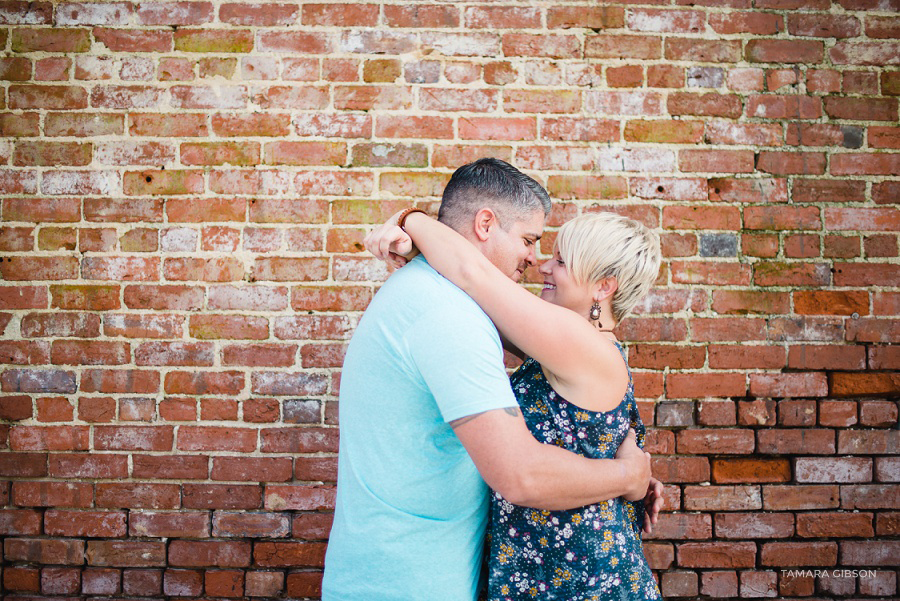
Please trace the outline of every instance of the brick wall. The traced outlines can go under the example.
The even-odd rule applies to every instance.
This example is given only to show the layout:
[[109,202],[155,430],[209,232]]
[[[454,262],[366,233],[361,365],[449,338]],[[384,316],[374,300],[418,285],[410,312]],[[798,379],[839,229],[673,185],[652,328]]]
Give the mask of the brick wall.
[[600,209],[632,215],[661,232],[665,257],[659,287],[620,331],[627,342],[658,475],[667,483],[668,512],[645,547],[668,598],[896,596],[900,524],[898,433],[900,266],[898,260],[900,174],[900,4],[895,0],[641,0],[600,5],[594,2],[238,3],[216,2],[1,2],[0,227],[0,526],[4,599],[124,597],[317,597],[334,489],[339,370],[347,338],[387,271],[360,250],[365,228],[412,202],[433,210],[452,169],[479,156],[500,156],[540,178],[557,202],[541,251],[550,252],[555,227],[579,212]]

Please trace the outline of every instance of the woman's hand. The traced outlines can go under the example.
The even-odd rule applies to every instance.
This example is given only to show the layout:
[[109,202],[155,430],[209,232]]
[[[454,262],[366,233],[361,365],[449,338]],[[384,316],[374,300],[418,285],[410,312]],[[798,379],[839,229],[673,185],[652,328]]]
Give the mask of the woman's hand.
[[372,230],[364,239],[365,248],[377,258],[387,263],[394,268],[400,268],[419,253],[408,234],[396,225],[400,212],[398,212],[381,225]]
[[645,514],[643,524],[643,531],[648,534],[652,533],[653,526],[658,520],[658,515],[664,504],[663,493],[663,484],[658,480],[651,476],[647,492],[644,501]]

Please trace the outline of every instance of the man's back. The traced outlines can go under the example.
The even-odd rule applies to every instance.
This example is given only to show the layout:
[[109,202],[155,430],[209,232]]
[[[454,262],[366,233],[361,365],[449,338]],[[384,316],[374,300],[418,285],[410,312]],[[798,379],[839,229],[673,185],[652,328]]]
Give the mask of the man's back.
[[327,556],[323,595],[325,601],[377,601],[402,600],[463,601],[474,598],[486,520],[487,488],[448,422],[471,414],[516,405],[502,365],[502,349],[494,326],[473,301],[419,258],[391,277],[372,301],[350,344],[342,373],[340,407],[341,434],[337,507]]

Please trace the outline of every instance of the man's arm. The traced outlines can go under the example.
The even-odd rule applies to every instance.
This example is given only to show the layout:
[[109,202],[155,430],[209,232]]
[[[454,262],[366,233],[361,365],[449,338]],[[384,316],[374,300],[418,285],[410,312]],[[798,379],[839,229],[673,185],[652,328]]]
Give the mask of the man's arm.
[[517,407],[487,411],[453,421],[451,425],[487,484],[514,504],[552,510],[570,509],[622,496],[630,500],[643,499],[647,493],[650,479],[650,455],[638,448],[631,431],[617,453],[616,459],[590,459],[558,447],[541,443],[531,435]]

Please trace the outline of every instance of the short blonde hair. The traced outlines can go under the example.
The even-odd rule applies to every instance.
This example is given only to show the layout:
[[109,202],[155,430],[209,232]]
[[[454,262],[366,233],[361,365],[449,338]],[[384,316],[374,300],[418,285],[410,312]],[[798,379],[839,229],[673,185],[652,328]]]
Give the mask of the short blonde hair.
[[657,234],[639,222],[613,213],[600,212],[581,215],[567,222],[560,228],[556,242],[559,254],[574,280],[579,284],[594,283],[606,278],[615,277],[618,287],[612,298],[613,316],[617,323],[629,313],[643,296],[647,294],[658,277],[661,261],[660,241]]

